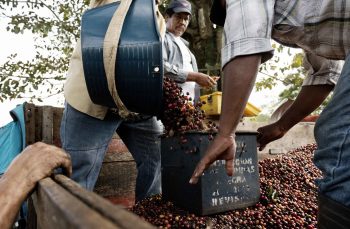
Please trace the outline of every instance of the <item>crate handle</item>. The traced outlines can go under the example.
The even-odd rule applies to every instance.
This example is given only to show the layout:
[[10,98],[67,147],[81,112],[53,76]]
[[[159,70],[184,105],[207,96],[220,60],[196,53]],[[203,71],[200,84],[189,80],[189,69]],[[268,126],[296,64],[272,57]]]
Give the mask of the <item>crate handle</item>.
[[209,95],[207,101],[209,102],[207,103],[212,103],[213,101],[212,95]]

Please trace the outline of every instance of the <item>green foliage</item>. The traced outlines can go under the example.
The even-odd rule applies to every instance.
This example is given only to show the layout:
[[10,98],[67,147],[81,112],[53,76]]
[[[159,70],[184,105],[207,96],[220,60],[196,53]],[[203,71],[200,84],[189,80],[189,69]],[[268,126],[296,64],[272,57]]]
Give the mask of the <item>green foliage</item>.
[[[277,68],[273,67],[279,62],[278,52],[283,52],[283,48],[280,44],[279,47],[274,47],[277,51],[277,57],[275,57],[271,60],[276,64],[264,64],[260,69],[260,73],[267,75],[267,76],[256,83],[257,90],[268,89],[272,89],[276,84],[277,86],[278,81],[282,83],[285,88],[279,95],[279,102],[287,99],[295,100],[298,94],[301,89],[305,75],[305,72],[303,67],[303,63],[304,53],[298,53],[294,54],[293,58],[291,63]],[[327,98],[312,114],[320,114],[324,108],[328,103],[331,97],[330,94]],[[265,73],[269,69],[269,73],[275,71],[273,75],[269,75]],[[288,49],[287,51],[289,56],[292,56]]]
[[285,78],[283,80],[283,84],[286,88],[279,96],[281,100],[288,99],[294,100],[297,96],[302,85],[304,78],[304,69],[302,68],[303,58],[303,54],[301,53],[297,53],[293,58],[293,60],[290,66],[294,71],[294,73],[287,74]]
[[286,88],[280,93],[279,97],[280,101],[287,99],[295,99],[301,87],[304,77],[304,70],[302,66],[303,60],[303,53],[298,53],[294,54],[292,62],[283,62],[286,56],[293,57],[290,48],[287,48],[279,44],[273,44],[273,48],[275,49],[275,54],[273,58],[267,62],[262,65],[259,70],[265,77],[256,82],[256,87],[257,91],[264,89],[273,89],[278,83],[282,83]]
[[[34,35],[36,52],[33,59],[26,61],[22,61],[17,59],[15,54],[9,56],[5,62],[0,68],[0,86],[1,92],[0,101],[7,99],[24,97],[25,94],[40,90],[44,84],[49,94],[62,92],[62,83],[68,68],[69,60],[75,44],[80,34],[80,20],[82,12],[88,6],[89,0],[63,1],[64,0],[55,1],[48,1],[34,0],[30,1],[10,0],[0,0],[0,17],[8,19],[7,31],[18,34],[28,31]],[[42,95],[33,95],[34,98],[41,99]]]

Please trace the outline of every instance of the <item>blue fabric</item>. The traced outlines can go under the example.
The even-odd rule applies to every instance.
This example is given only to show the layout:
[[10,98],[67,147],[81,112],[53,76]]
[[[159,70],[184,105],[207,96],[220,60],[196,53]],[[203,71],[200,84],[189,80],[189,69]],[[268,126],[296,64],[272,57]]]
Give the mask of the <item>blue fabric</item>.
[[350,55],[348,55],[338,82],[335,88],[333,97],[318,119],[315,128],[315,137],[318,147],[315,153],[314,160],[315,165],[322,171],[324,178],[317,181],[319,192],[332,199],[346,206],[350,207]]
[[161,192],[161,177],[160,154],[160,140],[159,136],[162,132],[162,124],[155,117],[140,121],[134,122],[128,122],[123,120],[114,114],[108,113],[104,120],[97,119],[80,112],[75,109],[68,104],[66,105],[61,123],[61,135],[62,147],[71,155],[73,172],[72,179],[88,190],[92,191],[97,180],[108,144],[116,131],[126,145],[135,160],[138,171],[135,194],[137,202],[144,198]]
[[0,128],[0,174],[4,173],[9,165],[12,161],[25,147],[25,128],[24,113],[24,109],[23,105],[19,105],[14,109],[10,113],[14,121],[11,122],[3,127]]

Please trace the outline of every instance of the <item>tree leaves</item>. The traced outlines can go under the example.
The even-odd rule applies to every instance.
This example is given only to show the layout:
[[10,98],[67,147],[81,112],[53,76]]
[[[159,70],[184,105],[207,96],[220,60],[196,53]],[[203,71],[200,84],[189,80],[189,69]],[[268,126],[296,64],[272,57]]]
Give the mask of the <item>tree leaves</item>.
[[[273,58],[266,63],[260,67],[259,71],[263,77],[260,77],[258,81],[255,85],[257,91],[265,89],[273,89],[278,83],[282,83],[285,88],[278,96],[280,101],[287,99],[295,99],[301,88],[303,82],[304,76],[304,70],[302,65],[303,61],[304,54],[301,52],[293,53],[290,48],[288,48],[277,43],[273,43],[272,46],[275,50],[275,54]],[[290,60],[292,61],[286,61],[286,59]]]
[[[26,97],[28,93],[32,99],[39,99],[62,90],[65,75],[68,69],[69,60],[73,50],[73,46],[80,35],[80,20],[83,10],[87,8],[89,1],[85,0],[69,1],[65,1],[61,0],[57,1],[50,0],[46,1],[36,0],[29,1],[7,0],[0,0],[0,15],[9,19],[7,30],[16,34],[20,34],[26,31],[33,33],[35,41],[35,50],[34,59],[29,61],[24,61],[20,60],[14,55],[10,55],[0,68],[0,84],[1,92],[0,101],[11,98]],[[40,94],[42,90],[47,91],[46,95]]]

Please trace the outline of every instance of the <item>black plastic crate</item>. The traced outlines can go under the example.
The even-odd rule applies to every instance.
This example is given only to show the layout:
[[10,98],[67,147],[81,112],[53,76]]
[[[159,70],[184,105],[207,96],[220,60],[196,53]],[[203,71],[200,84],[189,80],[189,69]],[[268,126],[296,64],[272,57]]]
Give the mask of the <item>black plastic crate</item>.
[[225,161],[219,160],[213,163],[203,174],[196,185],[189,184],[189,180],[197,164],[204,155],[212,137],[209,133],[187,133],[182,139],[178,136],[163,138],[161,143],[162,179],[162,186],[163,198],[173,202],[174,204],[198,215],[207,215],[250,206],[258,202],[260,195],[260,189],[257,152],[256,132],[237,132],[236,137],[237,147],[234,166],[234,175],[231,177],[226,174],[225,165]]

